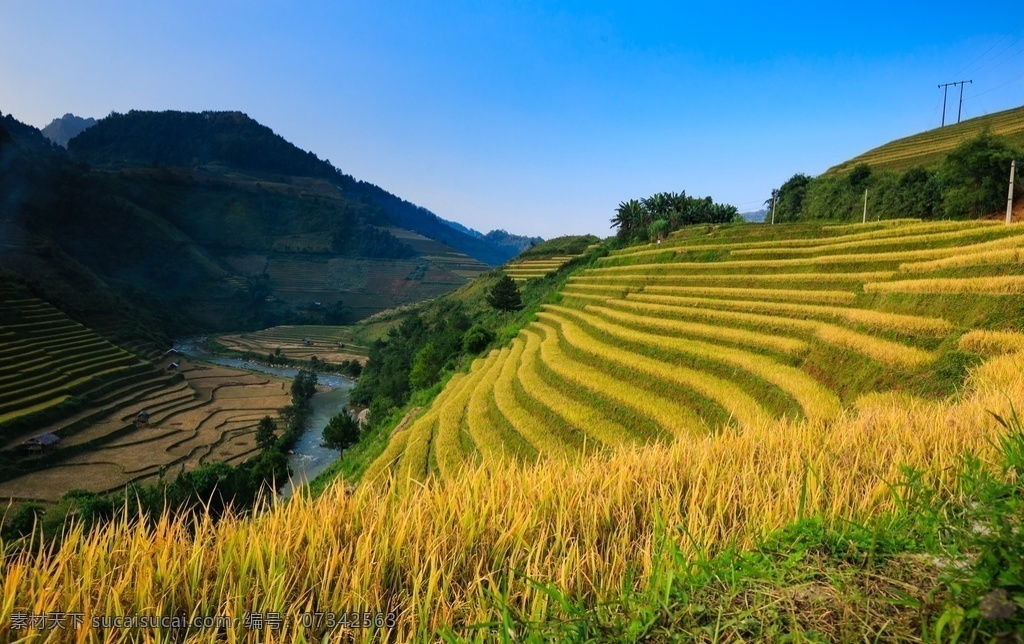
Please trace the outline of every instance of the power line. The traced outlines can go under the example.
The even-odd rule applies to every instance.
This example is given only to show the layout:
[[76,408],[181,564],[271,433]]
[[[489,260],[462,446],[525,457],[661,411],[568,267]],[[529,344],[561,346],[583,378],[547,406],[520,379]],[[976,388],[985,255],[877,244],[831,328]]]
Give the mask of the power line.
[[[975,58],[963,68],[954,75],[959,76],[965,75],[975,64],[982,60],[985,56],[999,45],[1004,40],[1012,34],[1017,32],[1024,25],[1024,21],[1020,21],[1017,25],[1002,36],[980,55]],[[1006,48],[1012,47],[1018,41],[1016,41]],[[1005,51],[1005,49],[1000,52]]]
[[[969,63],[963,68],[959,71],[958,71],[956,75],[960,75],[966,72],[977,62],[986,55],[1007,37],[1009,34],[1007,33],[1002,36],[992,45],[984,52]],[[1020,24],[1024,25],[1024,21]],[[1015,27],[1014,31],[1017,29]]]
[[995,87],[989,89],[983,92],[976,94],[976,98],[1000,89],[1012,84],[1021,79],[1024,78],[1024,73],[1012,79]]

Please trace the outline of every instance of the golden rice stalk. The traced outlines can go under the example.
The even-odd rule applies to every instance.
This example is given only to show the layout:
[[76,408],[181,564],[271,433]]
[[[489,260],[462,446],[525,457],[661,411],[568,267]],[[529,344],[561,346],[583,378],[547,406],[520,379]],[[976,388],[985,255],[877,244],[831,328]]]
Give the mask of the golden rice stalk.
[[759,283],[767,283],[810,282],[815,285],[831,283],[853,284],[890,279],[897,271],[868,271],[866,272],[840,273],[797,273],[765,274],[761,273],[710,275],[696,274],[650,275],[646,274],[624,275],[596,275],[588,273],[569,277],[569,284],[617,284],[621,282],[636,284],[683,281],[699,283],[716,282],[741,282],[751,287]]
[[789,303],[714,299],[710,298],[691,298],[628,293],[626,297],[631,300],[663,304],[767,313],[782,315],[836,319],[875,328],[889,329],[903,333],[942,337],[953,331],[953,326],[944,319],[853,308]]
[[[302,626],[302,612],[348,609],[393,610],[398,623],[388,631],[350,633],[358,640],[430,641],[445,626],[466,639],[480,635],[469,626],[503,617],[493,598],[497,588],[511,605],[529,609],[534,620],[573,618],[551,600],[548,585],[590,607],[621,597],[624,589],[645,592],[681,551],[684,557],[754,547],[764,535],[803,516],[862,523],[898,507],[890,485],[902,480],[904,466],[922,471],[922,483],[952,495],[965,452],[991,460],[994,438],[1003,432],[988,412],[1024,406],[1024,372],[1019,354],[996,357],[975,370],[962,397],[947,401],[925,401],[906,397],[874,396],[828,425],[782,420],[665,445],[635,446],[575,461],[550,459],[525,467],[512,462],[473,469],[441,485],[429,483],[396,495],[366,482],[351,496],[340,483],[315,500],[301,494],[261,515],[159,519],[153,523],[115,520],[88,533],[80,526],[67,532],[54,550],[10,551],[0,562],[0,641],[54,639],[51,632],[12,630],[14,611],[82,613],[86,624],[105,614],[222,615],[233,619],[231,627],[190,631],[187,642],[250,641],[244,613],[282,612],[282,630],[267,632],[279,642],[328,641],[337,633]],[[91,642],[170,641],[175,632],[105,630],[83,636]],[[665,535],[665,526],[678,526],[689,536]]]
[[979,252],[1021,246],[1024,241],[1024,233],[1012,236],[972,245],[930,249],[859,254],[840,254],[801,258],[766,260],[729,260],[713,262],[680,262],[645,264],[637,264],[622,266],[606,266],[588,269],[587,274],[606,273],[664,273],[668,271],[704,271],[731,270],[737,268],[769,270],[796,267],[823,265],[905,262],[931,260],[961,255],[966,252]]
[[484,376],[475,386],[469,399],[467,422],[469,433],[485,461],[501,458],[506,452],[501,430],[488,417],[489,400],[499,377],[508,365],[517,363],[520,350],[515,345],[502,349],[497,362],[493,364]]
[[[367,469],[363,476],[364,480],[372,481],[389,477],[402,458],[409,442],[410,437],[414,435],[422,437],[426,427],[432,429],[436,421],[439,408],[449,396],[458,391],[466,374],[459,373],[452,376],[447,385],[438,396],[430,408],[419,417],[394,431],[388,444],[382,453]],[[415,426],[415,432],[411,433]]]
[[460,388],[449,396],[439,408],[437,431],[435,442],[435,456],[439,473],[442,478],[450,478],[456,475],[463,466],[467,455],[459,436],[470,397],[490,370],[494,369],[502,354],[494,349],[484,361],[476,360]]
[[501,373],[493,387],[494,402],[497,409],[515,429],[523,437],[541,454],[556,458],[565,458],[574,451],[573,447],[565,442],[539,419],[522,406],[516,398],[514,390],[514,382],[518,375],[525,351],[529,351],[531,347],[525,339],[518,337],[513,340],[511,357],[504,364]]
[[937,278],[868,283],[863,286],[866,293],[909,293],[932,294],[961,294],[965,293],[993,295],[1014,295],[1024,293],[1024,276],[1012,275],[1006,276],[964,278]]
[[934,354],[893,341],[883,339],[824,322],[760,314],[641,302],[632,300],[620,301],[607,301],[600,298],[595,298],[619,308],[626,308],[642,313],[667,314],[703,319],[713,322],[729,322],[759,326],[765,331],[770,329],[777,330],[806,332],[825,343],[862,354],[878,362],[902,369],[914,369],[934,361]]
[[919,231],[909,234],[851,241],[821,240],[821,244],[799,248],[784,247],[768,249],[748,249],[732,251],[731,256],[737,256],[783,254],[812,254],[825,253],[840,250],[861,250],[867,252],[874,248],[889,246],[896,244],[924,244],[928,243],[969,240],[975,237],[991,235],[995,232],[1000,232],[991,225],[967,227],[945,232],[921,233]]
[[526,394],[554,412],[585,435],[593,437],[599,445],[618,447],[630,440],[630,433],[608,419],[600,412],[569,397],[543,381],[537,370],[537,363],[540,358],[541,338],[537,332],[528,328],[523,330],[527,346],[517,373],[519,381]]
[[856,293],[844,291],[801,289],[769,289],[673,286],[648,285],[643,287],[642,292],[656,294],[669,294],[740,298],[744,298],[768,300],[785,300],[803,302],[813,302],[833,304],[844,303],[852,303],[857,297]]
[[[995,250],[977,253],[972,253],[930,261],[903,264],[899,267],[901,272],[928,272],[951,268],[957,268],[982,265],[1017,265],[1024,264],[1024,249],[1009,249]],[[878,278],[882,280],[888,278]]]
[[[687,388],[720,405],[743,426],[761,422],[766,414],[757,401],[735,384],[708,373],[652,359],[600,341],[588,334],[568,318],[578,312],[558,307],[545,306],[545,310],[537,314],[538,318],[560,326],[564,336],[571,345],[607,360],[646,373],[667,383],[673,383]],[[654,336],[646,336],[649,342]]]
[[[655,422],[671,434],[679,436],[692,434],[707,427],[693,410],[681,403],[643,389],[629,382],[615,378],[600,370],[572,359],[564,353],[559,345],[558,325],[542,320],[532,325],[530,329],[542,331],[546,335],[541,344],[541,358],[550,370],[567,382],[607,399],[610,405],[622,405]],[[568,344],[582,351],[603,358],[600,352],[609,348],[594,341],[574,327],[569,329],[572,341],[565,335],[566,327],[559,327]]]
[[610,308],[586,304],[585,310],[634,328],[644,328],[686,336],[695,336],[772,350],[787,355],[798,356],[806,353],[809,347],[806,342],[795,338],[716,325],[698,323],[633,314]]
[[428,418],[422,418],[409,429],[406,444],[397,467],[398,475],[397,483],[400,487],[407,485],[412,481],[423,482],[429,474],[429,455],[431,446],[437,431],[437,414],[430,414]]
[[[574,317],[609,335],[626,341],[639,342],[692,356],[700,359],[723,363],[738,367],[777,387],[794,398],[803,410],[807,417],[813,420],[829,420],[842,411],[838,398],[829,390],[800,369],[780,363],[766,356],[735,348],[694,340],[651,334],[607,322],[595,316],[558,306],[544,305],[544,311],[554,311],[562,315]],[[699,374],[705,383],[696,390],[729,409],[728,401],[738,392],[743,393],[737,386],[707,374]]]
[[995,355],[1005,353],[1024,352],[1024,333],[1008,331],[979,330],[970,331],[962,336],[958,341],[958,348],[962,351],[990,355]]
[[[692,244],[685,240],[672,240],[666,243],[645,245],[612,251],[607,257],[638,256],[654,254],[668,250],[736,250],[790,248],[805,248],[831,243],[854,243],[858,241],[884,238],[896,240],[902,237],[947,231],[982,228],[991,228],[992,222],[984,221],[972,222],[922,222],[918,220],[900,220],[901,224],[888,224],[880,230],[873,230],[823,238],[816,236],[800,238],[747,242],[708,244]],[[825,226],[820,229],[826,232],[839,229],[843,227]],[[861,227],[861,224],[849,225]],[[898,220],[888,220],[893,223]]]

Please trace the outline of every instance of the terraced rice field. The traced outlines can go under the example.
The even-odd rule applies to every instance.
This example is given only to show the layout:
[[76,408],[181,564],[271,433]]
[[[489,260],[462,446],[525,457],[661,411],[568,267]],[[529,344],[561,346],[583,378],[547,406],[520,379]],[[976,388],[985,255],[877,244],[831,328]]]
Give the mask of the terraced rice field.
[[1024,139],[1024,108],[1015,108],[993,114],[971,119],[893,141],[858,156],[830,169],[828,173],[845,172],[863,162],[877,169],[904,170],[914,165],[928,165],[936,162],[960,143],[976,136],[986,129],[995,135],[1007,136],[1018,146]]
[[[346,360],[365,361],[369,347],[352,343],[350,328],[342,326],[284,325],[250,333],[219,336],[217,340],[228,348],[243,352],[252,351],[264,356],[279,349],[282,355],[290,359],[306,361],[315,356],[320,360],[336,363]],[[312,344],[305,343],[308,338]]]
[[44,301],[0,291],[0,436],[4,427],[28,415],[47,411],[72,397],[96,394],[156,373],[156,366],[111,343],[95,332],[73,321],[60,311]]
[[556,271],[567,262],[578,255],[561,255],[548,258],[529,259],[507,264],[502,270],[516,282],[524,282],[533,278],[543,277]]
[[[173,478],[182,467],[189,470],[204,464],[216,462],[238,463],[257,451],[254,437],[257,423],[265,414],[275,418],[277,410],[290,402],[289,382],[251,373],[181,361],[183,379],[170,383],[163,379],[146,382],[137,390],[109,399],[106,413],[89,412],[14,438],[1,447],[5,450],[16,450],[21,441],[39,431],[52,431],[61,436],[62,429],[89,415],[87,426],[63,438],[57,450],[76,451],[50,466],[0,483],[0,500],[55,502],[67,491],[77,488],[98,492],[113,490],[131,482],[155,482],[162,473]],[[145,409],[149,414],[148,424],[137,423],[138,414]]]
[[[806,224],[787,226],[692,227],[658,244],[614,251],[568,281],[557,304],[548,304],[509,346],[476,361],[467,374],[456,376],[431,407],[394,436],[388,448],[366,474],[371,479],[394,473],[400,486],[436,475],[447,479],[467,465],[510,457],[524,461],[707,435],[731,426],[742,431],[780,420],[824,426],[857,409],[863,396],[891,390],[922,396],[953,394],[960,381],[946,383],[942,394],[929,393],[940,363],[953,351],[990,355],[1024,347],[1016,317],[1001,312],[1020,310],[1024,303],[1024,227],[987,222],[926,222],[905,220],[864,225],[828,226]],[[518,280],[547,273],[567,257],[513,265],[504,269]]]

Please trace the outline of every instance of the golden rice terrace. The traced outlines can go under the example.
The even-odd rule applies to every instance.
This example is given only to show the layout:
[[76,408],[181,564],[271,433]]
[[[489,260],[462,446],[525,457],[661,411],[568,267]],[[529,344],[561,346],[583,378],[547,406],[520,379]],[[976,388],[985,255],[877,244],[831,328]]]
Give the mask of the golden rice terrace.
[[828,424],[865,393],[895,391],[937,399],[955,393],[979,355],[1015,349],[1023,337],[1014,332],[1016,314],[1024,303],[1024,227],[978,222],[900,220],[856,225],[729,226],[688,228],[660,244],[617,250],[570,278],[556,303],[548,304],[509,346],[476,361],[468,373],[456,375],[432,405],[394,433],[386,450],[366,474],[369,479],[393,473],[399,481],[453,476],[461,467],[511,455],[524,461],[716,433],[724,427],[751,428],[775,419],[806,420]]

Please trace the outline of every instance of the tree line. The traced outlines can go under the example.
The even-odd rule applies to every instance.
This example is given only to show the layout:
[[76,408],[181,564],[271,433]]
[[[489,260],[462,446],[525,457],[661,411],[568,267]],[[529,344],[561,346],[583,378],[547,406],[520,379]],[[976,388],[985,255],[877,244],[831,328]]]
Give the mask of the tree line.
[[865,164],[858,165],[847,173],[813,177],[799,173],[790,178],[765,201],[765,206],[770,209],[774,200],[775,222],[789,222],[809,220],[860,220],[864,215],[864,192],[868,192],[868,219],[909,218],[926,219],[978,217],[1002,211],[1005,207],[1011,160],[1021,157],[1021,150],[1011,145],[1006,139],[984,132],[978,136],[963,142],[947,155],[940,165],[933,167],[914,166],[904,171],[876,170]]
[[654,241],[663,239],[667,234],[684,226],[703,223],[718,224],[731,222],[740,217],[735,206],[713,202],[711,197],[698,198],[689,196],[684,193],[662,192],[640,200],[632,199],[620,203],[611,222],[611,228],[617,228],[617,235],[622,241],[633,242]]

